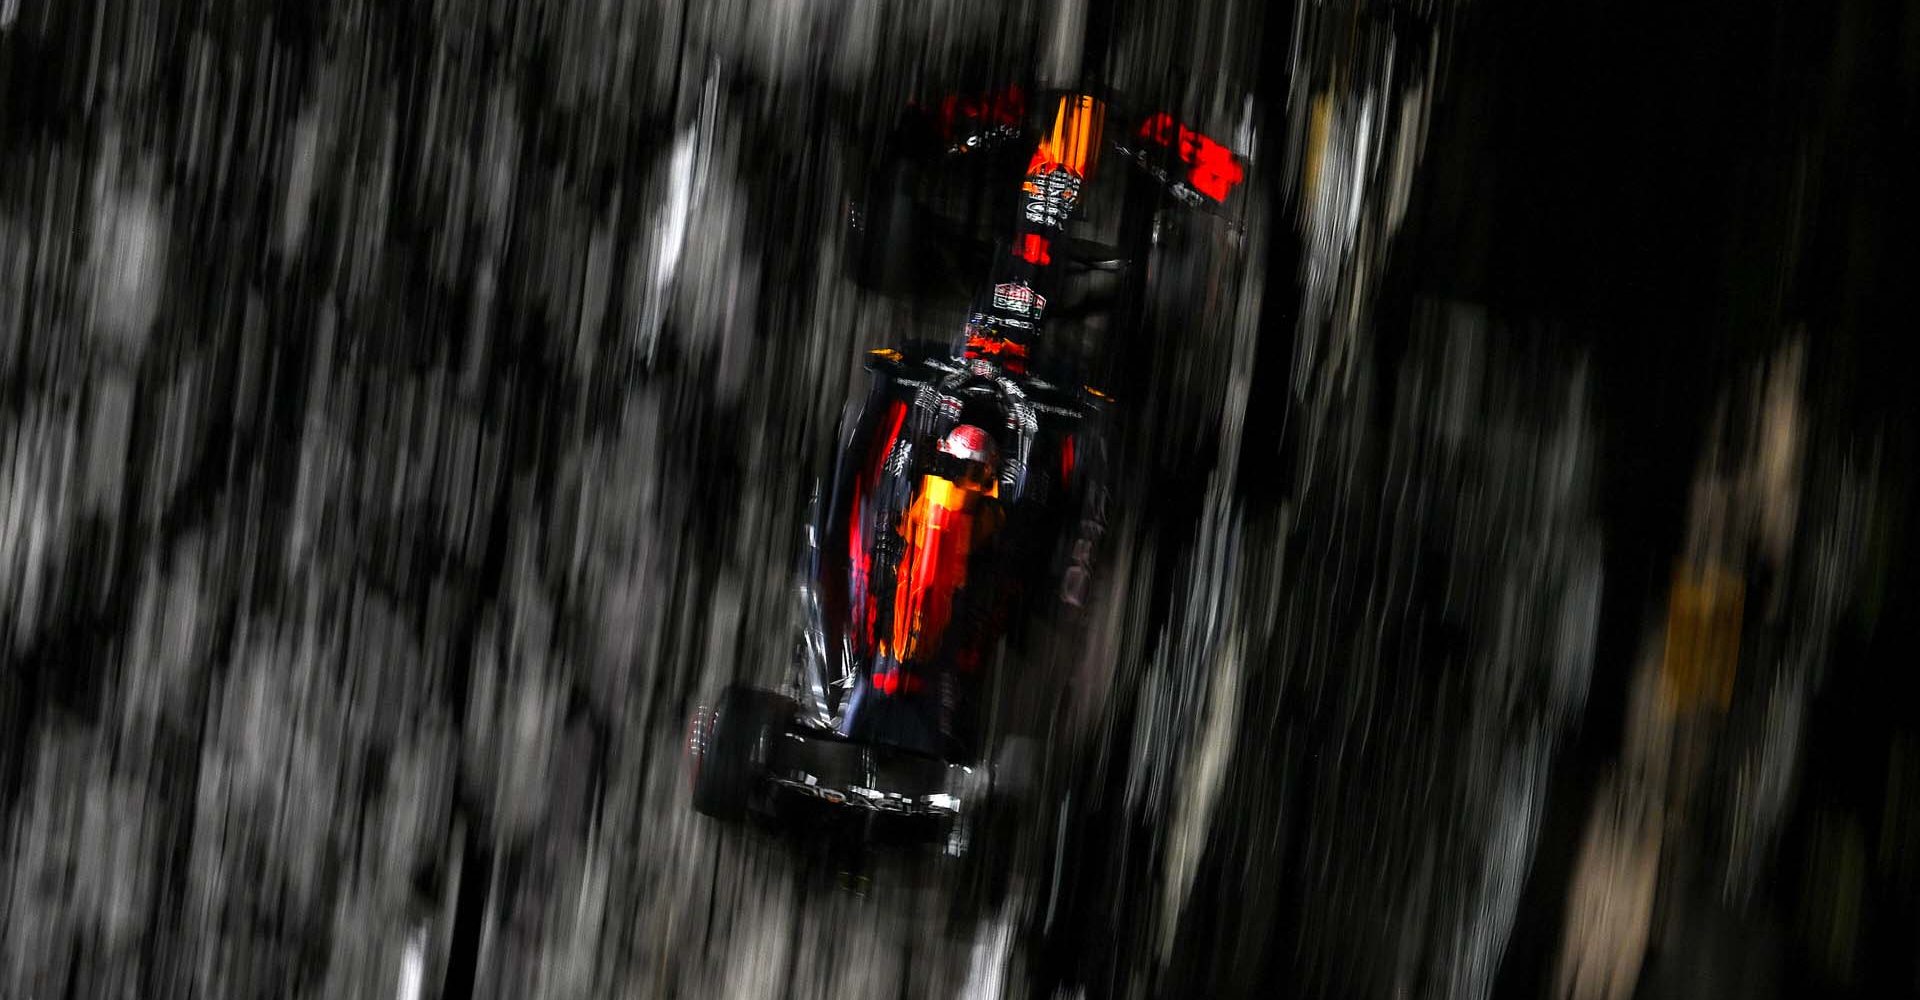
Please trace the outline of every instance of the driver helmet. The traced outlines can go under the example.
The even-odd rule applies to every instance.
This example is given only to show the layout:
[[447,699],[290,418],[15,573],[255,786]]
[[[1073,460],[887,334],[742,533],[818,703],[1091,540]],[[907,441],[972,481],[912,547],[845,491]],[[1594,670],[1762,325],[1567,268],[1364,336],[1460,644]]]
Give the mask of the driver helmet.
[[983,429],[975,425],[961,424],[951,431],[939,442],[938,451],[957,460],[961,470],[958,479],[966,486],[976,489],[984,488],[993,482],[997,460],[997,448],[991,436]]

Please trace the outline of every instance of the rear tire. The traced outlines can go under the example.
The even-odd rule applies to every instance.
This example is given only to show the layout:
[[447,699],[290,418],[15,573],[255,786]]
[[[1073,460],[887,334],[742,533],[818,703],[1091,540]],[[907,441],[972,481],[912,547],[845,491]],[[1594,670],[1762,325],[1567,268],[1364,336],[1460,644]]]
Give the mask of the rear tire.
[[693,804],[697,812],[722,820],[739,821],[747,816],[761,775],[766,766],[769,747],[793,716],[794,706],[792,700],[772,692],[731,684],[724,692],[715,710],[705,716],[701,745],[695,750]]

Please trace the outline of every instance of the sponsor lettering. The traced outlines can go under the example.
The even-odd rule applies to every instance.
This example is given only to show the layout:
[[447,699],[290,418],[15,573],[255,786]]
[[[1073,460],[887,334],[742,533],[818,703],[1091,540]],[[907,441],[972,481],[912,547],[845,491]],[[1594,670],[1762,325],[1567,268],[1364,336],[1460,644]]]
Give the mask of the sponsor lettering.
[[1046,300],[1029,286],[1019,282],[994,285],[993,302],[994,308],[1011,312],[1021,316],[1037,315],[1045,306]]
[[1056,229],[1062,228],[1078,197],[1082,180],[1070,170],[1055,168],[1029,176],[1025,186],[1028,196],[1024,217],[1030,223]]
[[907,815],[957,815],[959,803],[949,795],[939,794],[923,797],[911,797],[864,788],[852,788],[845,791],[812,785],[788,778],[774,777],[773,783],[800,796],[821,800],[829,805],[857,807],[879,812]]

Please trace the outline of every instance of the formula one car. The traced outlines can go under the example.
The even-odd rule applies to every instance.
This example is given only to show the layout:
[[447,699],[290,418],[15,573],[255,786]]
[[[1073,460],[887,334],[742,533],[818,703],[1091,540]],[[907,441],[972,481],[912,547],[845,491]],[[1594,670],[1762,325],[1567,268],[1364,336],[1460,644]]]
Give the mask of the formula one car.
[[[1000,226],[963,330],[951,345],[870,352],[871,393],[840,449],[831,489],[816,493],[807,534],[802,630],[791,687],[782,693],[735,685],[694,713],[688,729],[695,809],[723,820],[852,820],[870,836],[885,830],[963,850],[969,811],[985,799],[1020,795],[1026,769],[999,712],[1007,642],[1030,616],[1086,601],[1092,556],[1105,523],[1109,398],[1077,378],[1060,378],[1075,366],[1043,355],[1043,316],[1088,271],[1138,281],[1150,226],[1134,226],[1131,248],[1073,238],[1068,233],[1102,152],[1135,162],[1159,205],[1223,207],[1245,168],[1226,148],[1159,113],[1114,130],[1107,102],[1085,93],[1058,94],[1037,137],[1025,127],[1025,102],[1017,89],[979,100],[950,99],[909,119],[907,133],[930,158],[974,156],[1026,139],[1017,186],[1008,189],[1012,227]],[[898,231],[897,221],[855,212],[855,232],[882,237]]]

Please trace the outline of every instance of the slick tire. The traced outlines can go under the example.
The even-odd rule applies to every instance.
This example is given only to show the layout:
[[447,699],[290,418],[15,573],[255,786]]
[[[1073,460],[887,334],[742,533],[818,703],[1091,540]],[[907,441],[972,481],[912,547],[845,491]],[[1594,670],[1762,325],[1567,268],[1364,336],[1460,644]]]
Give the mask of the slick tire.
[[736,685],[728,686],[713,711],[704,718],[703,745],[694,757],[693,804],[697,812],[726,822],[746,819],[760,778],[766,766],[768,747],[791,718],[795,707],[790,699],[772,692]]

